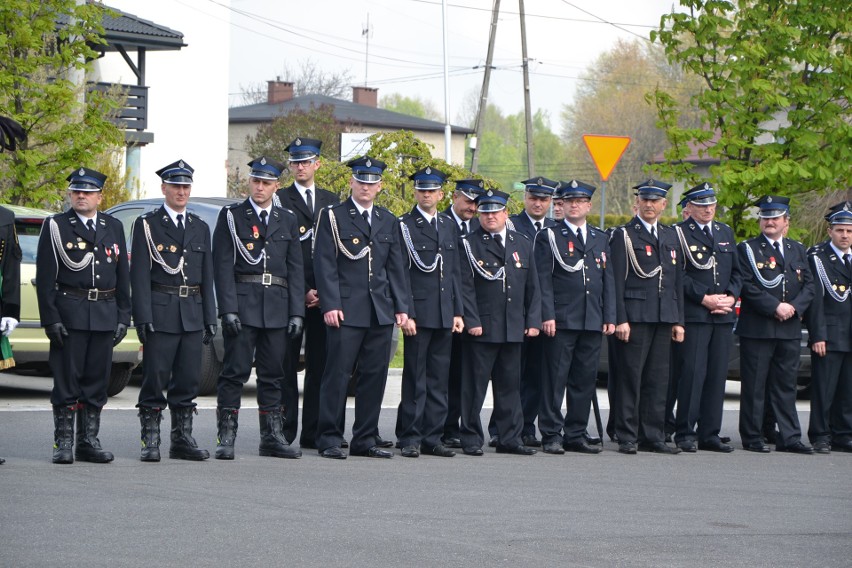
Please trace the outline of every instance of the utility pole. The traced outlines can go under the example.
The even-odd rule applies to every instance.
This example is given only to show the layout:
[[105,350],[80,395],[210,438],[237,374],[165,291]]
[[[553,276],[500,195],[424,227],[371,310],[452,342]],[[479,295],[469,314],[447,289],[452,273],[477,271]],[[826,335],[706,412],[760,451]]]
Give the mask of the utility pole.
[[528,169],[528,175],[531,179],[535,174],[534,159],[533,131],[532,125],[530,95],[529,76],[529,61],[527,53],[524,0],[519,0],[519,8],[521,32],[523,71],[525,114]]
[[478,141],[481,136],[482,126],[487,105],[488,92],[492,67],[494,49],[499,12],[500,0],[494,0],[493,5],[488,48],[487,53],[483,83],[479,102],[478,111],[474,127],[474,137],[472,141],[471,164],[471,172],[476,173],[478,168]]
[[444,70],[444,87],[445,109],[445,161],[452,164],[451,157],[451,149],[452,133],[450,119],[449,73],[448,60],[447,8],[447,0],[442,0],[442,27]]
[[367,15],[367,22],[362,28],[362,36],[366,38],[365,61],[365,77],[364,86],[367,87],[368,85],[368,66],[369,44],[369,40],[371,32],[369,21],[369,12]]

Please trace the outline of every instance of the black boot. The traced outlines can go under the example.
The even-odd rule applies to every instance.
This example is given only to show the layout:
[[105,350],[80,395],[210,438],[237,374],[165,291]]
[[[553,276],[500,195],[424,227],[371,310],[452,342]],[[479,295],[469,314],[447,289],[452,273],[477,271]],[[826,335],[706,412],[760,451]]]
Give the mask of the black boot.
[[74,440],[74,418],[76,405],[70,406],[54,406],[53,409],[55,427],[53,453],[53,463],[58,464],[71,464],[75,461],[72,453]]
[[141,454],[140,459],[144,462],[159,462],[161,458],[159,449],[160,443],[160,423],[162,419],[162,411],[158,408],[154,408],[140,407],[138,415],[140,419],[141,427]]
[[234,460],[234,445],[238,427],[238,414],[239,410],[236,408],[223,408],[221,407],[217,409],[217,426],[218,430],[217,439],[217,447],[215,453],[215,459]]
[[96,463],[108,463],[113,461],[114,457],[112,453],[102,449],[98,437],[100,422],[101,408],[96,407],[89,405],[80,404],[77,414],[77,424],[75,456],[77,460]]
[[196,412],[194,407],[186,408],[171,408],[171,443],[168,456],[172,459],[180,459],[196,461],[201,461],[209,458],[209,452],[204,449],[199,449],[195,440],[192,435],[192,431],[193,413]]
[[294,459],[301,457],[302,453],[301,451],[290,446],[283,434],[283,418],[282,411],[279,409],[271,411],[259,411],[260,433],[260,441],[259,452],[260,456],[269,456]]

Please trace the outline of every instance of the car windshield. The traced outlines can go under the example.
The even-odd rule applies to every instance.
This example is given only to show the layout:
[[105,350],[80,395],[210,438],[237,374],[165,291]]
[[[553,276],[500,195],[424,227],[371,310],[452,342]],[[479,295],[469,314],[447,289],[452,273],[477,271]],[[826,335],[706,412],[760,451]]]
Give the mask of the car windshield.
[[22,252],[22,263],[27,264],[35,264],[36,260],[39,235],[43,221],[41,218],[18,218],[15,223],[19,242]]

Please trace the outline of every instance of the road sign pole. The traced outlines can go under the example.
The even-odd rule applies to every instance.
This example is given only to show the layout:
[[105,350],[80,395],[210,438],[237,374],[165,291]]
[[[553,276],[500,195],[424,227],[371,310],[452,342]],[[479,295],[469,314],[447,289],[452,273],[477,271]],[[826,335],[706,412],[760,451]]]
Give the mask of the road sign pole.
[[604,221],[605,221],[605,217],[606,199],[605,201],[606,193],[606,181],[601,182],[601,189],[600,193],[601,199],[600,222],[599,228],[602,230],[606,229]]

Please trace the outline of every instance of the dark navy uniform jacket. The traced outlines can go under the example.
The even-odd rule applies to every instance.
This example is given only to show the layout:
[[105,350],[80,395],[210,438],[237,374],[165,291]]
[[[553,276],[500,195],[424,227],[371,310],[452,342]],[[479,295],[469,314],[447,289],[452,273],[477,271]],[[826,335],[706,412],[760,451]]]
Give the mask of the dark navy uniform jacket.
[[[287,209],[273,206],[265,228],[248,198],[246,201],[223,208],[219,215],[213,237],[213,252],[216,292],[219,316],[228,313],[238,313],[241,323],[260,328],[286,328],[290,316],[305,316],[303,262],[298,237],[299,233],[295,215]],[[287,283],[286,287],[256,283],[236,283],[235,275],[262,275],[264,271],[264,261],[253,265],[247,261],[235,246],[234,239],[227,220],[228,211],[232,213],[237,241],[243,245],[251,258],[257,259],[262,251],[266,251],[266,272],[275,277],[283,278]]]
[[[333,310],[342,310],[344,315],[343,325],[358,327],[372,327],[371,314],[373,309],[379,325],[394,325],[396,313],[409,313],[409,293],[400,243],[400,231],[397,218],[388,210],[373,204],[371,225],[360,215],[351,197],[345,201],[323,209],[317,222],[314,253],[314,266],[321,309],[323,313]],[[340,244],[350,255],[356,256],[369,247],[370,253],[357,260],[350,259],[339,248]],[[336,223],[338,241],[332,232],[331,217]]]
[[[483,327],[483,335],[475,337],[465,333],[464,338],[469,341],[492,343],[510,343],[523,341],[525,328],[542,329],[541,297],[531,241],[522,234],[507,229],[505,248],[495,242],[489,233],[481,227],[461,239],[470,246],[470,256],[465,249],[461,251],[464,322],[467,329]],[[493,275],[505,266],[505,290],[503,280],[488,280],[477,272],[474,265]]]
[[292,211],[296,216],[303,258],[305,281],[305,291],[312,289],[317,289],[312,259],[313,255],[312,249],[313,245],[313,228],[321,210],[330,205],[339,203],[339,197],[330,191],[316,187],[312,191],[314,211],[313,216],[309,211],[305,202],[295,185],[291,184],[290,186],[280,189],[276,192],[283,207]]
[[[735,298],[739,297],[742,285],[742,274],[740,269],[733,230],[728,225],[715,221],[711,222],[712,238],[708,238],[699,225],[693,220],[688,219],[676,224],[681,229],[687,247],[683,250],[685,270],[683,280],[685,303],[685,321],[692,323],[732,323],[737,319],[734,310],[727,314],[712,314],[701,304],[705,295],[728,294]],[[715,266],[704,269],[696,267],[693,261],[700,266],[706,265],[711,258],[715,258]]]
[[[130,324],[131,309],[128,258],[123,227],[120,221],[105,213],[97,212],[95,223],[96,229],[94,238],[73,209],[56,215],[45,220],[40,235],[37,252],[37,293],[42,327],[61,322],[68,329],[88,331],[115,331],[118,323]],[[84,290],[97,289],[103,291],[115,290],[115,297],[94,301],[61,290],[62,287]],[[66,255],[70,263],[80,262],[91,252],[92,260],[86,267],[76,271],[69,269],[61,258]],[[55,243],[52,234],[53,221],[59,232]]]
[[[815,278],[815,297],[805,314],[805,319],[809,333],[809,343],[826,341],[826,350],[831,351],[848,352],[852,351],[852,295],[849,291],[852,286],[852,272],[844,266],[842,259],[837,256],[828,240],[811,248],[808,252],[810,265]],[[827,283],[822,280],[817,269],[818,261],[822,267]],[[829,290],[835,293],[837,297],[833,296]]]
[[[615,323],[615,288],[608,235],[597,228],[586,224],[586,243],[582,244],[563,221],[554,226],[539,232],[535,242],[535,257],[542,298],[542,321],[555,320],[557,329],[602,332],[603,323]],[[549,237],[552,233],[561,262],[573,268],[581,259],[584,263],[584,269],[571,272],[562,267],[555,259]]]
[[[741,309],[735,333],[743,337],[762,339],[801,339],[801,319],[813,300],[815,289],[804,246],[800,243],[783,237],[784,258],[782,263],[766,237],[761,234],[738,245],[739,260],[742,268],[743,278]],[[775,310],[781,302],[790,303],[796,310],[796,315],[782,323],[775,318]],[[756,279],[755,269],[764,280],[770,281],[783,274],[781,284],[770,289]],[[754,267],[749,259],[748,250],[753,251]]]
[[0,317],[10,317],[20,320],[20,264],[22,253],[15,231],[15,222],[14,213],[0,206],[0,274],[2,274],[2,292],[0,296]]
[[[214,277],[211,238],[208,225],[198,216],[185,211],[184,232],[180,232],[162,205],[157,211],[145,213],[134,222],[131,245],[132,249],[130,273],[132,289],[133,318],[136,325],[152,323],[156,332],[179,333],[203,330],[204,326],[216,324],[216,307],[214,293]],[[200,287],[201,293],[183,297],[160,291],[152,291],[152,284],[177,287],[186,285]],[[182,257],[184,261],[183,273],[169,274],[162,265],[152,259],[157,253],[170,268],[177,268]],[[147,224],[151,236],[152,248],[145,233],[143,220]]]
[[[452,205],[440,213],[444,215],[455,225],[456,229],[460,230],[460,227],[452,210]],[[479,219],[475,216],[468,221],[469,232],[473,232],[475,230],[480,227]]]
[[[616,290],[617,324],[628,322],[684,324],[682,261],[681,250],[674,228],[657,223],[658,241],[654,239],[638,218],[634,217],[629,223],[613,230],[610,243]],[[625,232],[629,237],[633,253],[640,270],[648,274],[658,267],[662,267],[662,275],[642,279],[634,270],[625,247]]]
[[[526,213],[523,211],[510,217],[509,220],[514,228],[512,229],[523,234],[529,238],[531,243],[536,239],[536,231],[534,223]],[[549,218],[545,218],[541,221],[542,229],[558,225],[555,221]]]
[[[402,253],[408,267],[407,274],[411,294],[408,316],[416,320],[417,327],[440,329],[448,329],[452,327],[454,316],[461,316],[463,312],[460,283],[459,244],[455,222],[443,215],[436,215],[437,231],[429,224],[416,206],[411,211],[400,217],[400,239],[403,249]],[[424,271],[412,257],[416,253],[422,266],[431,267],[439,253],[443,260],[430,272]],[[408,240],[404,237],[407,231]]]

